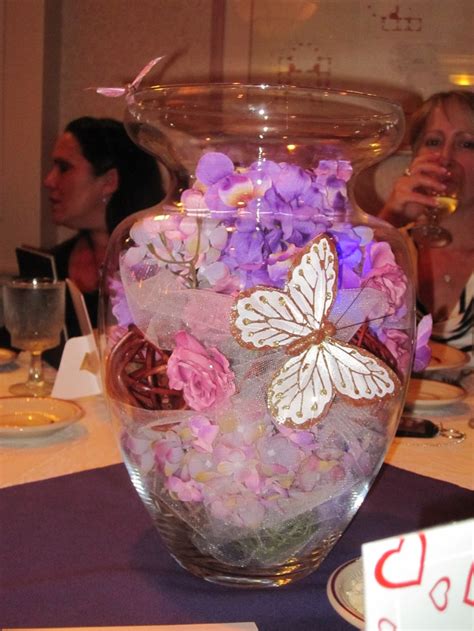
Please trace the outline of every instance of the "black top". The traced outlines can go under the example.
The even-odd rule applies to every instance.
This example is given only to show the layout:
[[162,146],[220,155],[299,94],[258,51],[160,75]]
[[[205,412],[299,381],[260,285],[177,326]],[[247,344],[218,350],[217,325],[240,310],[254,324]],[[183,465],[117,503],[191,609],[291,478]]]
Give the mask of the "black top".
[[[89,239],[87,232],[79,232],[78,234],[54,247],[50,251],[54,256],[59,280],[65,280],[68,276],[68,270],[70,257],[73,249],[81,238]],[[82,335],[71,298],[67,291],[66,298],[66,325],[69,337],[73,337]],[[99,292],[96,290],[91,292],[83,292],[84,298],[93,328],[97,327],[98,301]]]

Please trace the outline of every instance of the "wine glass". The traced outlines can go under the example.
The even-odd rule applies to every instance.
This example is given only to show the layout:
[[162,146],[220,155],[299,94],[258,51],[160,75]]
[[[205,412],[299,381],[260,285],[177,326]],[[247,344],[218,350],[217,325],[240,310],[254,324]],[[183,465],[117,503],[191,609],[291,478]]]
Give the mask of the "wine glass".
[[437,201],[436,207],[425,208],[423,221],[413,229],[412,233],[414,238],[418,245],[426,247],[437,248],[446,246],[452,241],[452,237],[449,231],[442,227],[440,223],[443,219],[456,211],[458,204],[458,195],[457,184],[452,180],[444,180],[445,190],[441,193],[436,192],[435,194]]
[[40,278],[36,279],[12,279],[3,286],[3,293],[5,324],[11,336],[11,343],[14,347],[30,351],[31,357],[27,382],[12,385],[8,390],[13,394],[21,396],[46,396],[50,394],[53,384],[45,380],[43,372],[42,352],[47,349],[53,348],[59,345],[61,332],[64,325],[65,315],[65,282]]

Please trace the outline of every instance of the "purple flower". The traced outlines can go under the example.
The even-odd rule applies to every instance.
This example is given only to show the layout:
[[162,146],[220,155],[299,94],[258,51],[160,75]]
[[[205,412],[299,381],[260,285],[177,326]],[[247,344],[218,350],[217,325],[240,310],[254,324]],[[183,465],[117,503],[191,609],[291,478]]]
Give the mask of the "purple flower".
[[121,281],[117,279],[110,279],[109,286],[111,293],[112,312],[116,319],[118,324],[123,327],[126,328],[134,322],[128,304],[124,287]]
[[360,287],[361,282],[359,274],[357,273],[362,259],[361,242],[361,238],[351,227],[347,226],[345,230],[337,230],[329,229],[328,232],[334,237],[338,256],[339,274],[339,288],[347,289]]
[[280,165],[280,170],[274,178],[273,183],[276,192],[285,202],[289,203],[293,202],[309,188],[311,184],[311,179],[309,173],[303,170],[302,168],[295,165],[282,163]]
[[432,331],[432,316],[428,314],[422,318],[418,324],[417,329],[414,361],[413,366],[413,372],[420,372],[424,370],[429,363],[431,356],[431,349],[429,345],[429,341]]
[[196,170],[196,176],[204,185],[211,185],[228,176],[233,175],[234,171],[234,167],[233,163],[227,155],[217,152],[208,152],[202,156],[197,165]]

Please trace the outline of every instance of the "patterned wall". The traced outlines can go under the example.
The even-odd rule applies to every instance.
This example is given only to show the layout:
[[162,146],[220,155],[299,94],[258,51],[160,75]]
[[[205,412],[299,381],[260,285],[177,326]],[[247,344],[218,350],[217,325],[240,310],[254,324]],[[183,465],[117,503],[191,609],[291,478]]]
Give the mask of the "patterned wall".
[[[435,91],[454,88],[453,82],[468,78],[474,83],[474,54],[472,40],[474,25],[474,3],[470,0],[232,0],[227,4],[226,67],[229,73],[245,75],[250,79],[271,75],[279,82],[362,90],[380,93],[401,100],[409,112],[421,98]],[[244,43],[245,55],[238,54]]]
[[469,76],[474,82],[474,57],[472,43],[474,23],[474,1],[466,0],[82,0],[63,0],[61,94],[61,123],[84,113],[105,113],[122,116],[122,102],[105,102],[83,88],[91,85],[120,84],[131,80],[146,61],[162,53],[168,54],[168,62],[153,74],[153,80],[165,82],[208,80],[213,67],[222,68],[222,79],[256,81],[261,79],[325,87],[338,87],[375,92],[401,100],[410,112],[421,98],[437,90],[451,88],[455,77]]
[[150,78],[155,82],[168,82],[209,80],[213,0],[63,0],[61,94],[60,122],[62,126],[71,119],[84,114],[123,117],[123,100],[103,99],[93,92],[84,90],[87,86],[122,85],[131,81],[147,61],[163,53],[168,54],[168,60],[153,72]]

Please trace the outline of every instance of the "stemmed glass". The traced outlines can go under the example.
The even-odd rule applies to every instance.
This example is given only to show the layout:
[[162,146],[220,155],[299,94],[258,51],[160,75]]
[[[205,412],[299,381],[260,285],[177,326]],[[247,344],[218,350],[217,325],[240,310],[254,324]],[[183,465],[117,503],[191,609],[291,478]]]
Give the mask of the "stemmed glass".
[[21,396],[46,396],[50,394],[53,384],[45,380],[43,371],[42,352],[47,349],[53,348],[59,345],[61,331],[64,325],[65,313],[65,282],[41,278],[37,279],[12,279],[4,285],[3,292],[5,324],[11,336],[11,343],[14,347],[30,351],[31,357],[27,382],[12,385],[8,390],[13,394]]
[[418,245],[426,247],[437,248],[446,246],[452,241],[452,237],[449,231],[439,225],[440,221],[445,217],[455,212],[458,204],[458,193],[457,184],[452,180],[445,180],[444,183],[446,187],[442,193],[436,193],[437,203],[436,207],[425,208],[423,222],[416,226],[412,232],[414,238]]

